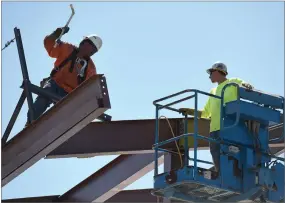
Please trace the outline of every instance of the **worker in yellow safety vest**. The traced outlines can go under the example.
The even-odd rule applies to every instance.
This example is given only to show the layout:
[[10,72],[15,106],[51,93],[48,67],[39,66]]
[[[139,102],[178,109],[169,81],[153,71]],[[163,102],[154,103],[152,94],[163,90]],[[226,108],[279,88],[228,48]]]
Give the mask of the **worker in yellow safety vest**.
[[[227,67],[224,63],[220,62],[215,62],[211,68],[207,69],[207,73],[208,73],[212,83],[218,83],[218,86],[212,89],[209,93],[217,96],[221,96],[221,93],[224,86],[229,83],[235,83],[239,85],[243,86],[248,89],[253,89],[253,86],[238,78],[227,79],[228,72],[227,71]],[[220,110],[221,100],[213,97],[209,97],[207,102],[202,111],[198,111],[198,118],[210,118],[210,138],[215,139],[219,139],[220,123]],[[220,165],[220,144],[215,143],[210,141],[210,150],[217,174],[219,173]],[[235,86],[228,86],[225,91],[224,96],[224,103],[236,100],[237,98],[237,90]],[[194,115],[194,109],[184,108],[179,109],[183,114]]]

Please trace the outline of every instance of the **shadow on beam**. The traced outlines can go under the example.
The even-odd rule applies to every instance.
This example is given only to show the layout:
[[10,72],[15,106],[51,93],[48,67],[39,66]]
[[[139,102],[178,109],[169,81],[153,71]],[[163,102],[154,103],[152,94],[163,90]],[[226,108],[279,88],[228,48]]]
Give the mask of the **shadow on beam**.
[[92,121],[97,118],[110,108],[109,96],[107,92],[106,84],[105,77],[100,75],[92,77],[81,85],[67,96],[60,101],[31,125],[12,138],[2,149],[2,187],[6,184],[22,173],[31,166],[51,152],[82,129]]

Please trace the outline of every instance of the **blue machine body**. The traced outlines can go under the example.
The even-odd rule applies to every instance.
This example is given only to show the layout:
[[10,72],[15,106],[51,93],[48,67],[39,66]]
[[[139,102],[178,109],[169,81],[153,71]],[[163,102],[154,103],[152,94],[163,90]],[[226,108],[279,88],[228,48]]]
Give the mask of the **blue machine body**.
[[[153,195],[160,196],[175,200],[195,202],[208,201],[234,202],[249,199],[253,200],[257,198],[261,198],[269,202],[277,202],[284,201],[284,159],[270,154],[269,151],[269,133],[268,128],[271,123],[281,124],[281,116],[284,106],[284,98],[280,96],[272,95],[253,90],[250,91],[235,84],[228,84],[224,88],[220,97],[196,90],[186,90],[153,102],[156,106],[156,134],[154,147],[155,151],[155,167]],[[184,134],[162,142],[158,142],[158,133],[159,111],[164,108],[175,111],[178,111],[170,106],[186,99],[182,99],[167,105],[160,105],[158,102],[189,92],[193,92],[194,96],[186,98],[195,98],[194,133],[187,133],[187,125],[185,128]],[[215,140],[197,134],[198,130],[197,106],[199,93],[215,97],[221,99],[221,127],[219,140]],[[185,139],[185,151],[188,151],[188,143],[187,139],[190,135],[194,137],[194,165],[189,165],[188,157],[185,165],[182,168],[158,174],[158,151],[162,151],[169,152],[161,147],[165,144],[180,139]],[[220,173],[213,179],[214,172],[208,169],[204,169],[197,166],[197,139],[202,139],[219,143],[221,147],[220,152]],[[226,88],[231,85],[237,86],[238,96],[238,100],[224,104],[223,99],[223,95]],[[247,120],[258,122],[258,132],[255,134],[250,133],[245,123]]]

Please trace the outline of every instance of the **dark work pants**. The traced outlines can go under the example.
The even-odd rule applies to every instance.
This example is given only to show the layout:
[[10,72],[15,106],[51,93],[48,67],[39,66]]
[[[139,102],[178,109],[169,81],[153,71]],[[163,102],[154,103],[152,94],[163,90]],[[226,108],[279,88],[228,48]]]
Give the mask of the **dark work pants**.
[[[219,172],[220,170],[220,144],[218,143],[210,142],[210,150],[214,164],[216,172]],[[210,138],[217,140],[219,139],[219,132],[221,131],[214,131],[210,133]]]
[[[53,102],[52,100],[43,96],[39,95],[36,99],[33,105],[34,109],[34,120],[38,119]],[[49,91],[54,94],[59,96],[62,97],[66,96],[68,94],[65,90],[58,86],[54,80],[51,79],[47,81],[43,87],[45,90]],[[30,115],[28,110],[27,119],[27,123],[31,123]]]

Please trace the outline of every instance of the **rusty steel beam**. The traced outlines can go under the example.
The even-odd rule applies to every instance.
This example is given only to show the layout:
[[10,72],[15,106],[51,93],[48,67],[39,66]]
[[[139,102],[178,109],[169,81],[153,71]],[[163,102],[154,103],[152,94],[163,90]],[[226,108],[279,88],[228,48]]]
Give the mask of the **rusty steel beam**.
[[[80,157],[90,157],[100,155],[110,155],[129,154],[152,153],[152,145],[154,144],[155,130],[155,119],[147,119],[145,120],[136,120],[114,121],[101,123],[97,122],[92,122],[87,126],[66,142],[50,153],[48,154],[46,158],[57,158]],[[163,118],[160,122],[160,141],[172,138],[171,132],[167,122]],[[176,136],[183,133],[183,128],[182,119],[169,119],[174,132]],[[199,130],[199,134],[206,136],[208,135],[209,125],[209,121],[204,119],[198,121]],[[208,147],[208,143],[200,139],[197,146],[202,147]],[[193,119],[189,117],[189,131],[193,133]],[[175,143],[167,144],[164,148],[175,148]],[[105,141],[109,139],[109,143]]]
[[42,158],[55,149],[78,132],[93,120],[97,118],[110,108],[110,103],[105,78],[102,74],[97,76],[94,76],[85,82],[67,96],[60,101],[31,125],[23,130],[10,140],[2,150],[2,187],[19,175]]
[[[149,172],[153,170],[154,166],[154,153],[149,154],[127,155],[122,155],[118,157],[103,167],[80,183],[64,194],[59,197],[59,201],[64,202],[74,202],[78,201],[89,202],[103,202],[110,198],[126,187],[134,182]],[[163,154],[160,154],[159,164],[163,164]]]

